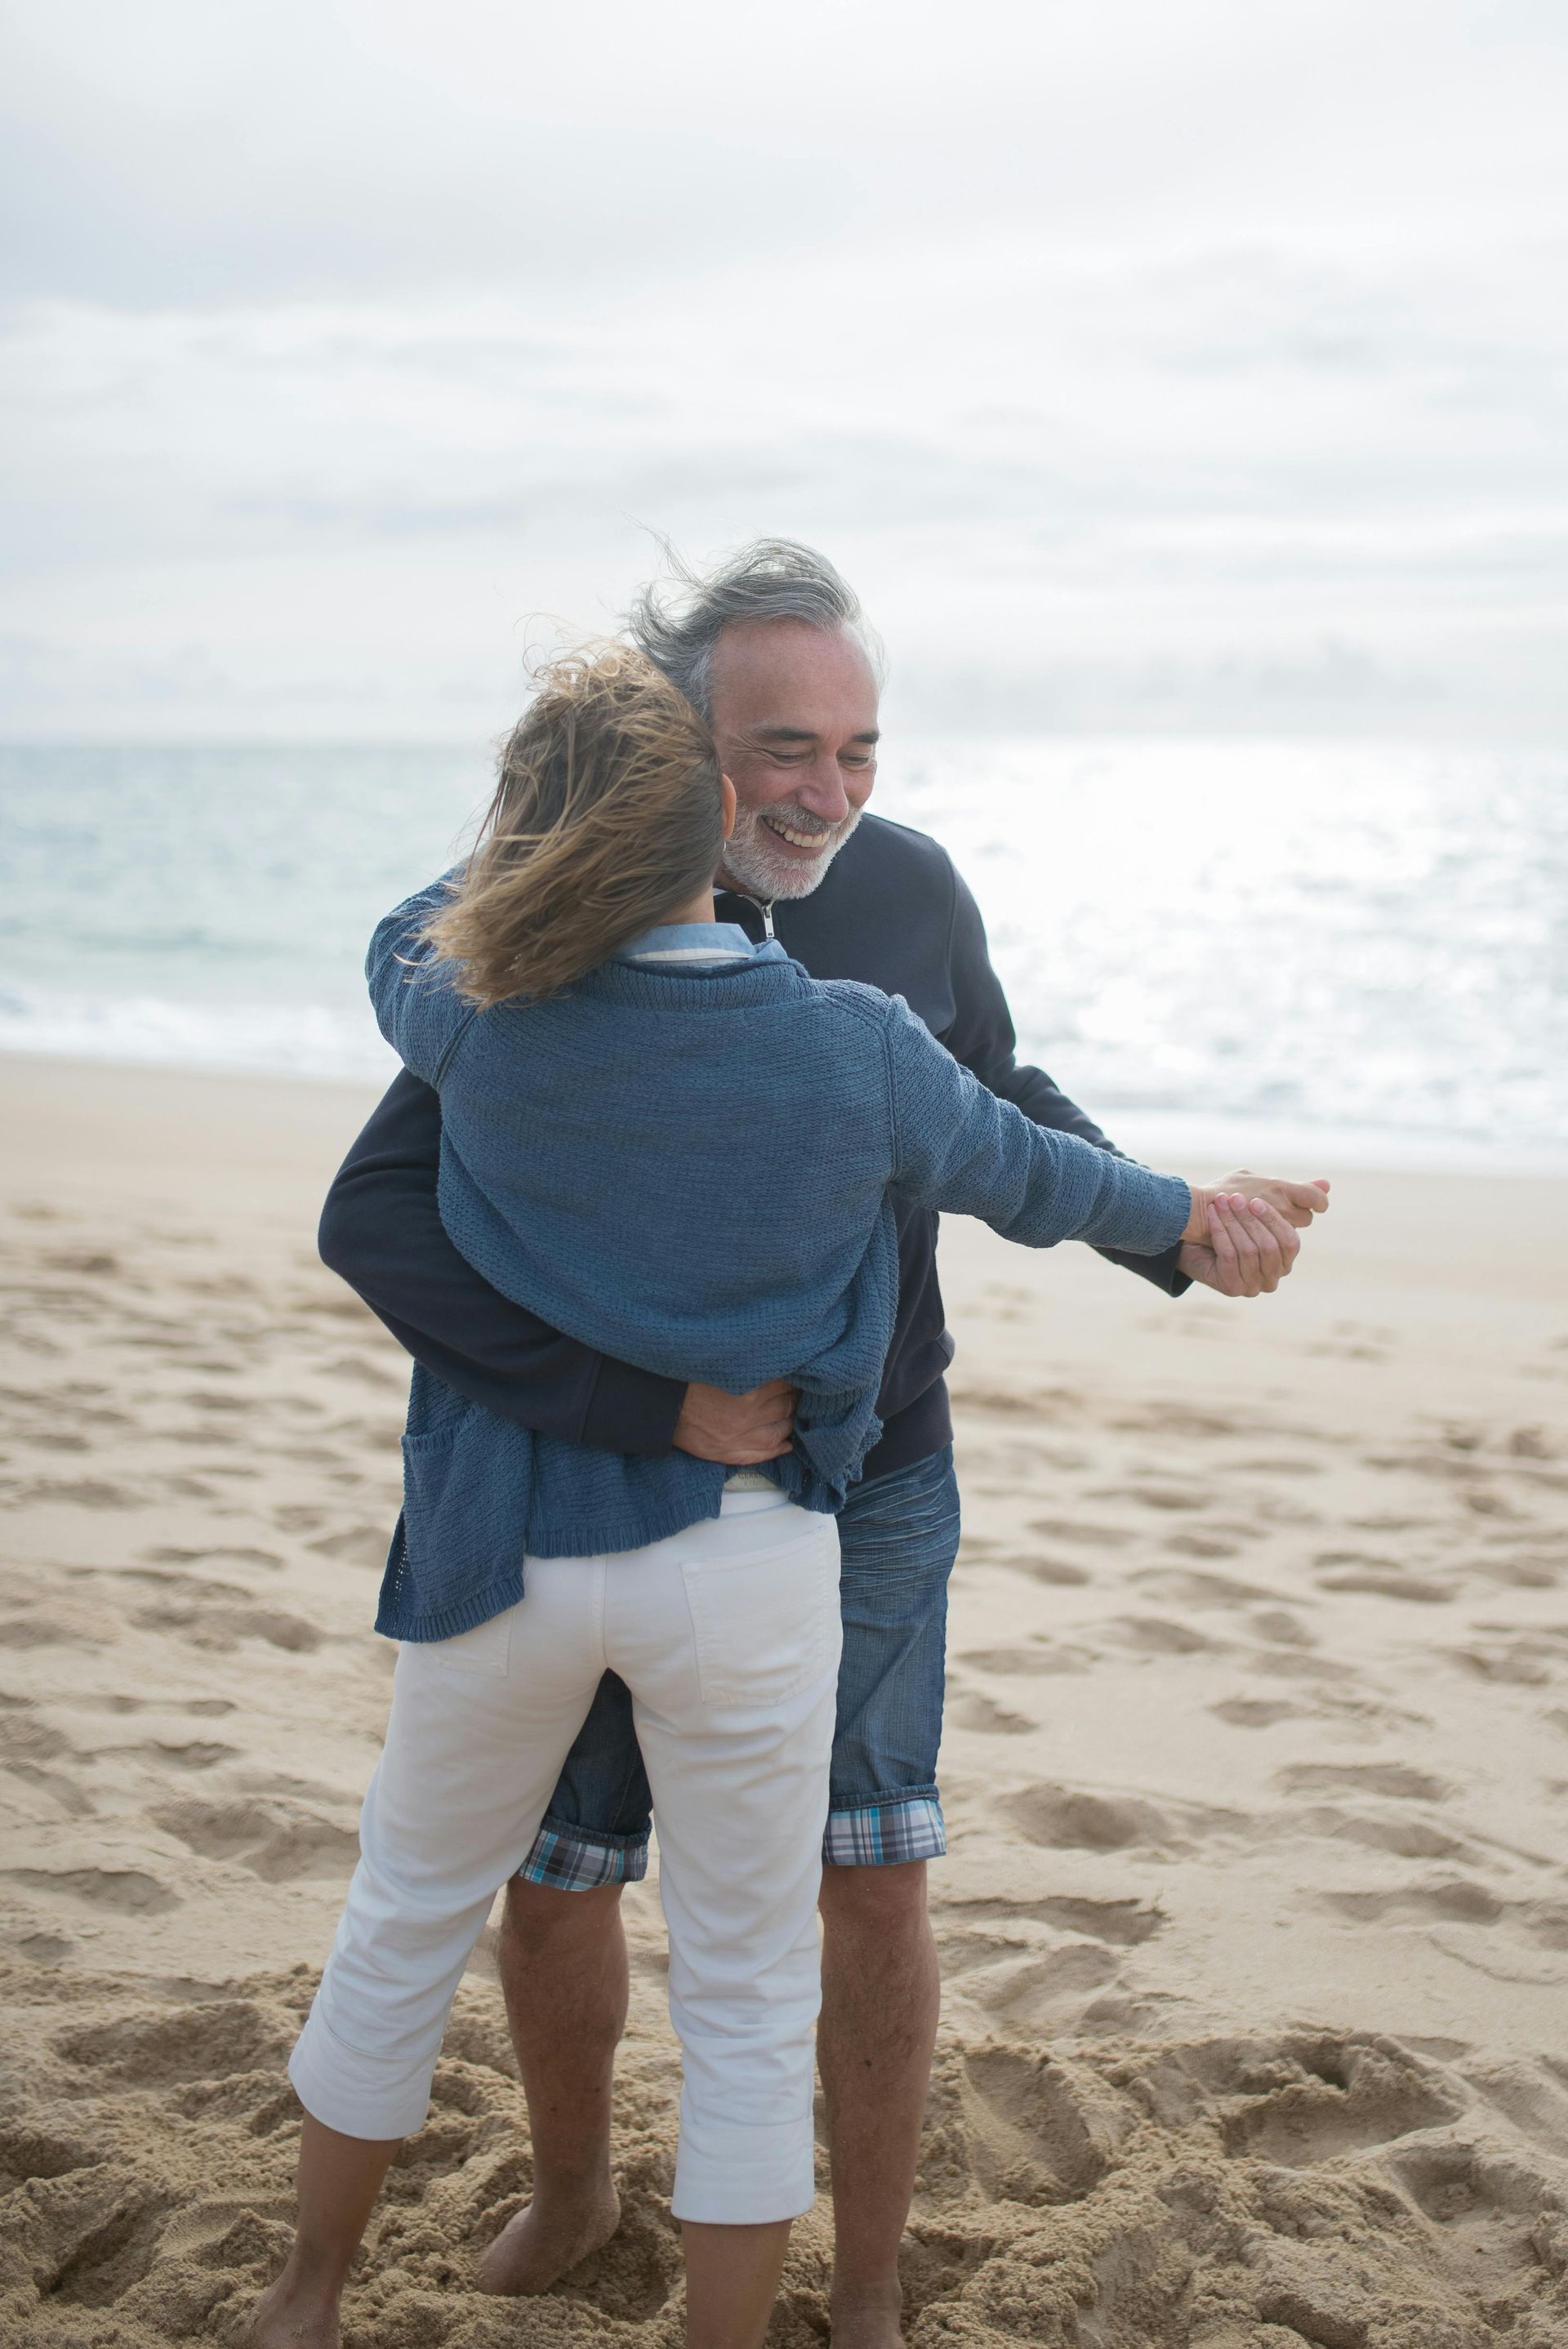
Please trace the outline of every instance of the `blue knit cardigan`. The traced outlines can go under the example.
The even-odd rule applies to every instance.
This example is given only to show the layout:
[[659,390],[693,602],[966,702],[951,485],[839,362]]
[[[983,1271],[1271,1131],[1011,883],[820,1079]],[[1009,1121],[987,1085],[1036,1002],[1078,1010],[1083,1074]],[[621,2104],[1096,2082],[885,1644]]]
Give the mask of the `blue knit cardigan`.
[[[381,1032],[442,1101],[439,1212],[454,1245],[497,1289],[586,1345],[659,1374],[740,1392],[783,1375],[801,1390],[793,1452],[768,1471],[803,1506],[836,1510],[881,1430],[874,1405],[896,1307],[898,1265],[891,1194],[982,1218],[1005,1237],[1037,1247],[1072,1238],[1155,1255],[1178,1240],[1191,1210],[1188,1185],[1032,1122],[985,1089],[933,1037],[903,1001],[851,981],[817,982],[777,948],[718,968],[644,968],[612,960],[553,999],[514,999],[477,1011],[417,935],[444,891],[440,883],[399,905],[375,931],[366,970]],[[656,1460],[614,1454],[534,1433],[458,1395],[417,1364],[404,1442],[405,1502],[383,1586],[377,1628],[394,1638],[439,1640],[473,1627],[521,1597],[524,1556],[601,1555],[637,1547],[718,1513],[726,1469],[677,1451]]]

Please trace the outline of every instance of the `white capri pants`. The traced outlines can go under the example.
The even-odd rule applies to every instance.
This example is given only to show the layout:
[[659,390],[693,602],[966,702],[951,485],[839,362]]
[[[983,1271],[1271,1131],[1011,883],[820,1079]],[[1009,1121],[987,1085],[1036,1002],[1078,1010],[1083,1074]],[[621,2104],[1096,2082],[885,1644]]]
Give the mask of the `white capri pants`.
[[603,1671],[612,1668],[627,1682],[653,1795],[670,1950],[669,2012],[685,2056],[674,2216],[715,2223],[755,2223],[800,2215],[813,2201],[813,2031],[820,1996],[816,1919],[841,1638],[837,1523],[769,1494],[726,1493],[722,1515],[642,1549],[606,1557],[528,1560],[519,1605],[453,1640],[401,1645],[384,1750],[362,1808],[359,1858],[325,1974],[288,2069],[304,2108],[327,2127],[359,2138],[396,2138],[420,2127],[451,2002],[497,1891],[525,1858]]

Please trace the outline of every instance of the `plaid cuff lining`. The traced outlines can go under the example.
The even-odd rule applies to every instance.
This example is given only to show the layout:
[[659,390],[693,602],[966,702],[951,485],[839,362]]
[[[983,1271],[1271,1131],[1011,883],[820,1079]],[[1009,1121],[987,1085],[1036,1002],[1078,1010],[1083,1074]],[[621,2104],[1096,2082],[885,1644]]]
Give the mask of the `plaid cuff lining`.
[[830,1813],[824,1837],[824,1863],[829,1866],[892,1865],[943,1857],[947,1849],[944,1824],[940,1801],[934,1797],[919,1797]]
[[596,1889],[602,1885],[642,1881],[647,1874],[648,1846],[646,1837],[616,1841],[592,1840],[581,1835],[541,1826],[529,1854],[515,1874],[524,1881],[562,1890]]
[[[893,1865],[944,1857],[948,1847],[940,1801],[934,1797],[917,1797],[830,1813],[824,1836],[823,1860],[828,1867]],[[609,1884],[642,1881],[648,1871],[647,1840],[593,1841],[579,1832],[542,1826],[517,1876],[524,1881],[562,1890],[588,1889]]]

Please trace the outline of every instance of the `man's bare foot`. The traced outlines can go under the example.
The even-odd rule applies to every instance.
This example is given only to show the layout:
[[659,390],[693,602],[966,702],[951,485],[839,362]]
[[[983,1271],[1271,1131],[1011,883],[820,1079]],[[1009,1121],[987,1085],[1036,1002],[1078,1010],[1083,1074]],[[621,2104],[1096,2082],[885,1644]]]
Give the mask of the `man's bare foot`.
[[583,2197],[546,2199],[539,2197],[510,2220],[481,2258],[475,2281],[480,2291],[499,2295],[539,2295],[610,2240],[619,2224],[620,2202],[614,2185],[606,2175]]
[[256,2307],[244,2337],[245,2349],[340,2349],[338,2299],[303,2293],[285,2272],[267,2291]]
[[830,2335],[831,2349],[904,2349],[902,2324],[902,2291],[896,2282],[882,2291],[832,2292],[830,2306]]

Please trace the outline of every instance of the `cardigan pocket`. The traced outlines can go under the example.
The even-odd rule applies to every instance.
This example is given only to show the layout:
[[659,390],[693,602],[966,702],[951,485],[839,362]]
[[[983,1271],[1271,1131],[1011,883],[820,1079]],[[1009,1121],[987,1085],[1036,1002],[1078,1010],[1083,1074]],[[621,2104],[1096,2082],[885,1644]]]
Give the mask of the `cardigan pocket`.
[[526,1520],[526,1479],[519,1491],[510,1437],[522,1434],[480,1406],[469,1402],[458,1414],[429,1429],[403,1436],[404,1516],[410,1613],[425,1619],[461,1606],[513,1569],[521,1578]]

